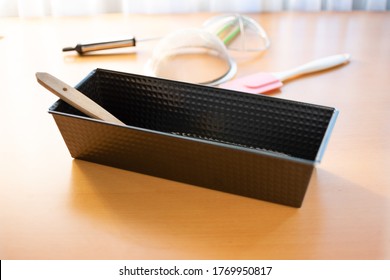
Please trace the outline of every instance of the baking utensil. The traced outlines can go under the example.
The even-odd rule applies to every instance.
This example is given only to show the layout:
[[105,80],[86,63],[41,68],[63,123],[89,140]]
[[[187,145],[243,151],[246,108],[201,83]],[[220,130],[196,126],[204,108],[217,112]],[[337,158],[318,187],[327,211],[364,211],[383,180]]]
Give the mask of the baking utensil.
[[283,85],[283,81],[297,77],[302,75],[327,69],[341,65],[347,63],[350,59],[350,54],[341,54],[327,57],[312,61],[301,66],[283,72],[265,73],[261,72],[233,80],[220,85],[221,88],[229,89],[233,90],[240,91],[257,94],[262,93],[273,90],[279,88]]
[[79,91],[60,80],[53,76],[47,73],[43,72],[37,72],[36,75],[37,81],[44,87],[70,105],[74,107],[89,116],[97,119],[120,125],[126,125],[119,120],[114,116],[92,100]]
[[189,28],[178,30],[169,34],[159,41],[153,51],[151,59],[148,62],[145,69],[146,75],[157,77],[206,85],[216,85],[228,81],[235,75],[237,68],[235,61],[230,57],[224,44],[216,35],[204,29]]
[[303,201],[315,163],[319,162],[337,115],[337,109],[320,105],[229,91],[221,89],[103,69],[96,69],[78,84],[85,94],[104,100],[104,104],[114,112],[122,112],[122,120],[128,125],[124,127],[81,117],[83,115],[61,100],[52,105],[49,111],[53,116],[72,157],[180,182],[298,207]]
[[79,43],[74,47],[67,47],[62,49],[63,52],[74,51],[75,51],[79,54],[82,55],[88,52],[103,50],[108,49],[120,48],[129,47],[135,47],[138,42],[144,42],[148,41],[157,40],[161,38],[159,37],[146,38],[140,39],[136,39],[135,37],[131,37],[131,38],[120,40],[109,41],[93,43],[89,43],[83,44]]
[[270,41],[268,36],[264,29],[252,18],[239,14],[228,14],[213,17],[204,22],[203,28],[219,36],[228,49],[231,50],[243,52],[256,52],[266,50],[270,45]]

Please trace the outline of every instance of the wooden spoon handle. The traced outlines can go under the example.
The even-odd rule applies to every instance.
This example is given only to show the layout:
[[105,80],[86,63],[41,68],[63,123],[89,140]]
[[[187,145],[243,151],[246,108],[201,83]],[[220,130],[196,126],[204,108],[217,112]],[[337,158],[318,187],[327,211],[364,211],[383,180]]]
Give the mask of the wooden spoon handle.
[[89,116],[97,119],[120,125],[126,125],[119,120],[114,116],[102,107],[79,91],[60,80],[53,76],[47,73],[43,72],[37,72],[36,75],[37,81],[44,87],[60,98],[67,103]]

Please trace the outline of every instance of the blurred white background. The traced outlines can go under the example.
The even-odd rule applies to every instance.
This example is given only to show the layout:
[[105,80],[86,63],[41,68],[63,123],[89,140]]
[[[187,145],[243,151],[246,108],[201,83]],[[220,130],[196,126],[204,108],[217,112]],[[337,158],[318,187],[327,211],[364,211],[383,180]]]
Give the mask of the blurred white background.
[[235,12],[239,13],[250,12],[272,12],[286,10],[313,11],[331,10],[340,11],[362,10],[373,11],[380,11],[389,10],[390,6],[390,0],[0,0],[0,16],[9,16],[32,17],[47,16],[51,15],[56,16],[65,16],[92,15],[106,13],[142,13],[146,14],[161,13],[186,13],[207,11],[214,12]]

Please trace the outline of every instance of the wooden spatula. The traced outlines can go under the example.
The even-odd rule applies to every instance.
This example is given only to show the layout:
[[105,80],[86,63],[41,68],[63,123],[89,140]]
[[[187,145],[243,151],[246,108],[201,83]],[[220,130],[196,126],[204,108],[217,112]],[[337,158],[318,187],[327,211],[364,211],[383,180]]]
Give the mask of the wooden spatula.
[[70,105],[76,108],[90,117],[109,122],[115,124],[122,125],[126,125],[119,120],[114,116],[92,100],[79,91],[60,80],[53,76],[47,73],[43,72],[37,72],[36,75],[37,81],[44,87]]

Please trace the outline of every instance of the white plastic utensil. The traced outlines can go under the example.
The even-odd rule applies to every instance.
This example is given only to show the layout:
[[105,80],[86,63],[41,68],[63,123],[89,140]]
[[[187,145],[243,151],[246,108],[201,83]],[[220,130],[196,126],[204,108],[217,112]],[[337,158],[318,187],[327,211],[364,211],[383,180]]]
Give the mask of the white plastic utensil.
[[285,80],[294,78],[298,76],[331,68],[348,62],[350,58],[350,54],[341,54],[327,57],[312,61],[301,66],[286,71],[270,73],[258,73],[247,76],[231,81],[225,83],[220,85],[221,88],[229,89],[257,94],[262,93],[276,89],[282,86]]
[[87,115],[94,118],[116,124],[121,125],[125,125],[125,124],[92,100],[79,91],[60,80],[53,76],[47,73],[43,72],[37,72],[36,75],[37,81],[44,87],[70,105],[76,108]]

